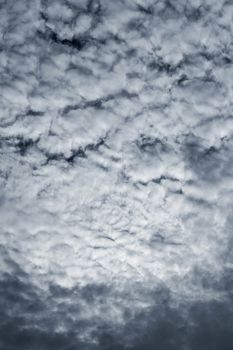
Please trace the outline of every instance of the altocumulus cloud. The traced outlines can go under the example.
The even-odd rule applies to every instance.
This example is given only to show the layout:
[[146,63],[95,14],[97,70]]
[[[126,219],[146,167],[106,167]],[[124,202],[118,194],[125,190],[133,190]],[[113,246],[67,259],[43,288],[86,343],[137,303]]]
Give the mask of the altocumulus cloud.
[[232,216],[233,168],[232,67],[233,57],[232,26],[233,7],[230,1],[168,0],[112,0],[6,1],[0,0],[0,25],[1,40],[0,61],[1,83],[0,96],[0,214],[1,222],[0,245],[0,348],[4,350],[74,350],[78,349],[129,350],[231,350],[233,338],[233,316],[232,299],[233,277],[233,220]]

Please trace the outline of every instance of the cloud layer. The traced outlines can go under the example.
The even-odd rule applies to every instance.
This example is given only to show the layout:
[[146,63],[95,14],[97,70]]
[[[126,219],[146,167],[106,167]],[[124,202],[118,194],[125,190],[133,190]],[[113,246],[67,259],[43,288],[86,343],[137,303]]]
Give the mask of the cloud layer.
[[152,1],[148,0],[90,1],[14,1],[1,1],[0,29],[1,37],[0,68],[1,72],[0,111],[0,214],[1,220],[0,253],[1,309],[4,316],[0,324],[1,346],[5,349],[118,349],[204,349],[228,349],[233,337],[231,329],[233,311],[231,306],[233,282],[232,235],[233,148],[232,89],[232,23],[233,8],[229,1]]

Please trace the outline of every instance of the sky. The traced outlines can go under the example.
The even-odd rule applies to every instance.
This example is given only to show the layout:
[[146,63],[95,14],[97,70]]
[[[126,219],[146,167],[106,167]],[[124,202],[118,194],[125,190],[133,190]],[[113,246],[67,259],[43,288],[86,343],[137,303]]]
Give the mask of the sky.
[[19,0],[0,1],[0,236],[0,350],[231,350],[233,340],[233,151],[233,68],[233,6],[229,0],[98,0]]

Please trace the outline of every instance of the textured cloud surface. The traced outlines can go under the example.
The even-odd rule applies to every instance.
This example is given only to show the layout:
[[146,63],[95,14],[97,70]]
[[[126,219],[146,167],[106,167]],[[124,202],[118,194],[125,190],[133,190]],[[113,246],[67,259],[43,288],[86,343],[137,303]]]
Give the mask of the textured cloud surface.
[[64,0],[0,0],[0,85],[0,216],[1,222],[0,245],[0,348],[6,350],[100,349],[173,350],[229,350],[233,341],[233,311],[232,302],[233,280],[233,94],[233,7],[230,0],[211,0],[112,0],[106,1]]

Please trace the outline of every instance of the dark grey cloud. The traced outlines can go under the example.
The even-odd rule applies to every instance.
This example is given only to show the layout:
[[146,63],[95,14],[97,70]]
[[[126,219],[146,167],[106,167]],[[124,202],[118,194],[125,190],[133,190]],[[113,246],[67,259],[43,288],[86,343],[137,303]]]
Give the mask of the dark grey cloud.
[[[230,349],[233,338],[232,328],[233,316],[231,305],[232,300],[199,302],[193,301],[182,301],[179,306],[172,306],[168,290],[162,288],[152,295],[158,304],[148,310],[142,310],[133,316],[130,309],[125,315],[126,322],[121,332],[107,323],[102,323],[92,319],[83,324],[78,318],[78,305],[81,297],[89,301],[89,307],[93,306],[94,297],[98,299],[109,297],[110,293],[106,293],[106,287],[89,286],[79,291],[75,290],[67,290],[56,287],[51,287],[51,300],[46,300],[28,281],[22,282],[27,277],[22,273],[18,273],[18,277],[5,276],[1,284],[1,323],[0,331],[1,339],[0,344],[3,349],[29,349],[33,348],[40,349],[102,349],[106,350],[115,349],[135,349],[139,350],[146,349],[190,349],[194,350],[201,349]],[[96,343],[80,340],[80,334],[85,327],[93,326],[94,322],[96,327],[91,334]],[[54,326],[62,320],[66,322],[66,331],[60,332],[55,331]],[[58,306],[55,312],[50,309],[55,300]],[[70,321],[75,313],[76,321]],[[76,296],[76,301],[72,298],[72,294]],[[68,305],[72,299],[72,305]]]

